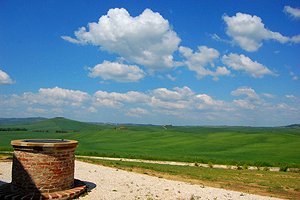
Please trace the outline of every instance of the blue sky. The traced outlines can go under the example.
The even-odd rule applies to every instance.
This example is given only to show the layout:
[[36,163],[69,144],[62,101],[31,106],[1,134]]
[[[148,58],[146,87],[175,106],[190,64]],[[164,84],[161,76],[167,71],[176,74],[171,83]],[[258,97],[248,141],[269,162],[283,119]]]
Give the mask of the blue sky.
[[113,122],[118,123],[140,123],[190,125],[232,125],[275,126],[298,123],[300,118],[300,62],[300,1],[294,1],[189,1],[29,1],[13,1],[0,1],[0,117],[31,117],[35,116],[50,117],[60,116],[85,121]]

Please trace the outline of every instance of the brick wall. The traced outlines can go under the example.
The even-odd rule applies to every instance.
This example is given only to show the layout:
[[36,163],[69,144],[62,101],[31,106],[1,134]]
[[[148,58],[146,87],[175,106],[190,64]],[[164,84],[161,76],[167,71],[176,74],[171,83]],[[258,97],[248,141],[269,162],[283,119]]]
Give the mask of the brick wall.
[[72,145],[70,149],[65,147],[61,148],[51,147],[47,147],[39,148],[29,147],[22,149],[15,148],[13,159],[12,183],[19,188],[27,191],[48,192],[59,191],[69,189],[73,186],[74,182],[74,153],[76,146]]

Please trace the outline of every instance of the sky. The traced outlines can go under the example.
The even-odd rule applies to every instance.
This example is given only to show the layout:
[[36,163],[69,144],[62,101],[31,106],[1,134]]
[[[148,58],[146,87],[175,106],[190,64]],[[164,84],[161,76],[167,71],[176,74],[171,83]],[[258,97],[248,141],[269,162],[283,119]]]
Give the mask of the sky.
[[157,1],[147,0],[119,1],[85,0],[63,1],[56,0],[32,1],[0,0],[0,118],[21,117],[64,117],[82,121],[97,122],[190,125],[281,126],[300,122],[300,1],[271,1],[247,0],[201,1],[191,0],[181,1],[175,0]]

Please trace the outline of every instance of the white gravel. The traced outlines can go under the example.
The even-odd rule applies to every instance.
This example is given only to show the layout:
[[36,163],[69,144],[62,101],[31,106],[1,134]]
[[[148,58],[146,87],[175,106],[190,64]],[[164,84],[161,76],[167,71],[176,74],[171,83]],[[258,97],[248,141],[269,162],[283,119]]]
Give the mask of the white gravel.
[[[130,200],[141,199],[145,200],[156,199],[173,200],[192,199],[193,196],[194,199],[217,200],[244,199],[243,200],[249,199],[254,200],[274,200],[278,198],[275,198],[249,194],[221,189],[191,184],[183,182],[168,180],[147,175],[130,172],[88,163],[76,161],[75,168],[75,178],[85,181],[92,189],[86,196],[79,198],[83,200],[93,200],[97,199],[104,200]],[[0,162],[0,184],[11,182],[11,174],[12,162]]]

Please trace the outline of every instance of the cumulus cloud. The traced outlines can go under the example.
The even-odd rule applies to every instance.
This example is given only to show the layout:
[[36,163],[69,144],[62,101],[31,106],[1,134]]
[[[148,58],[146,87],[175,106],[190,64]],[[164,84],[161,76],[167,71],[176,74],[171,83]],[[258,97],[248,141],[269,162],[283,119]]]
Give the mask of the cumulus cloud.
[[148,104],[155,108],[160,108],[163,110],[181,109],[186,109],[191,108],[194,97],[194,93],[189,87],[185,86],[181,88],[177,87],[176,87],[171,90],[164,88],[158,88],[151,91],[150,94],[151,102]]
[[97,91],[94,95],[94,104],[95,106],[106,107],[118,108],[124,105],[124,103],[144,103],[148,101],[149,101],[149,97],[145,94],[140,92],[132,91],[131,91],[124,93],[111,92],[101,91]]
[[237,99],[233,100],[233,105],[234,105],[243,109],[253,110],[257,110],[261,111],[264,110],[268,110],[268,112],[273,109],[274,109],[274,105],[271,104],[270,101],[274,100],[275,96],[272,94],[268,93],[264,93],[258,94],[253,88],[249,87],[240,87],[235,90],[234,89],[231,93],[232,96],[240,97],[240,99]]
[[144,78],[145,74],[143,70],[141,70],[138,66],[134,65],[128,65],[116,62],[114,62],[104,61],[103,63],[99,64],[98,64],[92,68],[89,68],[90,71],[89,76],[93,78],[98,77],[102,78],[104,80],[113,80],[119,82],[136,82],[143,78]]
[[144,93],[135,91],[131,91],[124,93],[111,92],[101,91],[97,91],[94,95],[94,106],[111,107],[117,109],[131,105],[135,105],[151,107],[155,109],[159,109],[159,112],[166,112],[172,110],[182,110],[205,109],[226,109],[228,108],[223,101],[215,100],[208,95],[204,94],[197,94],[188,87],[184,86],[185,87],[176,87],[171,90],[166,88],[157,88],[150,91]]
[[235,96],[239,96],[244,95],[248,97],[248,98],[255,99],[259,99],[259,95],[255,92],[255,90],[249,87],[240,87],[235,90],[231,92],[231,95]]
[[218,59],[220,54],[219,53],[216,49],[210,48],[206,46],[199,46],[197,52],[193,52],[191,48],[180,46],[179,51],[186,60],[184,61],[185,65],[190,69],[188,70],[195,71],[196,73],[198,78],[201,78],[207,76],[213,76],[216,80],[218,76],[226,76],[230,74],[230,71],[225,67],[217,67],[215,71],[213,71],[207,67],[210,66],[210,68],[214,68],[214,62]]
[[129,109],[127,113],[125,113],[129,116],[134,117],[141,117],[141,116],[149,114],[149,112],[145,109],[138,107],[137,108],[133,108]]
[[152,123],[159,124],[163,123],[188,124],[229,124],[262,125],[269,123],[275,124],[298,120],[300,113],[298,97],[288,93],[284,98],[268,98],[273,94],[265,93],[258,94],[252,87],[239,87],[230,93],[237,98],[230,101],[215,98],[208,94],[195,92],[190,88],[185,86],[183,87],[175,87],[171,89],[165,88],[158,88],[148,91],[141,92],[137,91],[118,92],[98,91],[91,95],[79,90],[70,90],[56,87],[54,88],[41,88],[37,93],[25,93],[21,95],[0,95],[0,108],[2,116],[19,117],[32,116],[37,114],[49,117],[53,117],[58,115],[78,119],[83,116],[91,116],[90,120],[119,122],[124,120],[124,116],[139,117],[140,122],[145,123]]
[[188,112],[208,110],[217,110],[221,111],[225,110],[229,110],[231,109],[229,104],[221,100],[217,100],[207,94],[198,94],[192,91],[189,87],[185,86],[181,88],[180,87],[176,87],[171,90],[164,88],[157,88],[151,92],[151,106],[155,108],[160,108],[162,113],[167,113],[170,115],[178,115],[183,114],[180,112]]
[[88,28],[82,27],[75,31],[75,38],[67,36],[62,36],[62,39],[72,43],[81,44],[91,44],[99,47],[103,50],[117,54],[128,61],[145,66],[154,70],[170,68],[174,67],[173,54],[178,48],[178,44],[180,43],[180,39],[172,29],[168,21],[161,16],[160,14],[149,9],[145,9],[143,13],[135,17],[131,16],[125,8],[116,8],[114,9],[110,9],[106,15],[101,16],[98,22],[92,22],[88,24]]
[[83,102],[89,99],[90,96],[85,92],[84,92],[77,90],[72,90],[56,87],[52,88],[41,88],[38,93],[33,93],[29,92],[25,93],[20,98],[30,104],[45,104],[57,106],[67,105],[78,106],[82,105]]
[[244,109],[248,109],[252,110],[256,108],[256,106],[252,103],[247,100],[243,99],[239,99],[237,100],[233,100],[233,103],[239,107]]
[[206,94],[198,94],[200,95],[196,95],[196,105],[197,109],[201,109],[199,110],[206,109],[210,109],[219,110],[228,109],[228,107],[224,101],[219,100],[215,100],[210,96]]
[[176,87],[172,90],[169,90],[165,88],[160,88],[154,89],[151,93],[153,96],[159,99],[175,100],[191,98],[190,97],[195,94],[194,93],[189,87],[185,86],[182,88]]
[[222,62],[226,65],[230,67],[235,70],[239,71],[243,71],[255,78],[261,78],[265,75],[277,75],[265,66],[261,64],[256,61],[253,61],[248,57],[242,54],[240,55],[231,53],[228,55],[224,55],[222,58]]
[[263,40],[275,40],[281,43],[293,42],[295,43],[299,42],[299,35],[290,38],[285,36],[278,32],[274,32],[266,28],[260,17],[253,15],[245,14],[240,12],[231,17],[227,15],[224,15],[223,18],[226,24],[226,34],[233,39],[233,42],[239,45],[243,49],[247,51],[252,52],[257,51],[263,44]]
[[177,101],[171,100],[166,100],[160,99],[156,97],[152,97],[151,100],[150,104],[152,107],[162,109],[159,111],[164,112],[166,110],[180,110],[187,109],[190,105],[191,104],[187,102],[189,101],[181,100],[175,100]]
[[0,69],[0,85],[3,84],[13,84],[14,83],[8,74]]
[[152,91],[153,96],[154,96],[160,99],[170,99],[177,100],[182,98],[182,95],[178,92],[169,90],[165,88],[157,88]]
[[300,34],[299,34],[295,36],[294,35],[291,39],[290,38],[291,42],[298,43],[300,42]]
[[285,6],[284,8],[284,12],[290,16],[296,19],[300,19],[300,9],[291,7],[292,6]]

